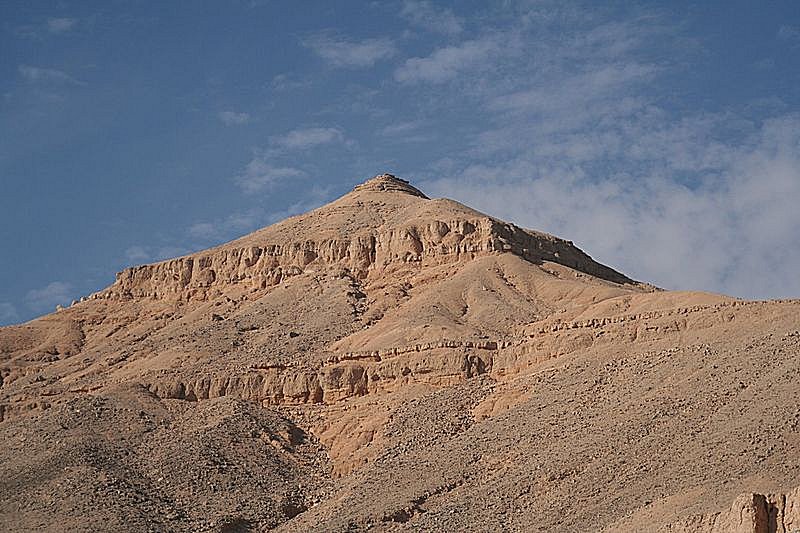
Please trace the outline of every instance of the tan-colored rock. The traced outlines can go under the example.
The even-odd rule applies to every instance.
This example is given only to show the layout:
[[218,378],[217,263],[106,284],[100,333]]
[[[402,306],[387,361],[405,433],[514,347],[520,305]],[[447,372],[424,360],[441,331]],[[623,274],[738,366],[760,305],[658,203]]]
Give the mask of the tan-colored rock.
[[796,488],[784,494],[765,494],[752,493],[739,495],[732,503],[730,509],[710,514],[693,516],[663,527],[660,531],[672,533],[793,533],[800,530],[800,489]]
[[122,271],[111,286],[57,313],[0,332],[0,529],[226,530],[343,531],[347,530],[510,531],[643,531],[720,532],[800,529],[796,486],[800,477],[800,301],[750,302],[708,293],[663,291],[631,279],[593,260],[569,241],[501,221],[450,200],[431,199],[403,180],[380,174],[329,205],[286,220],[210,250]]

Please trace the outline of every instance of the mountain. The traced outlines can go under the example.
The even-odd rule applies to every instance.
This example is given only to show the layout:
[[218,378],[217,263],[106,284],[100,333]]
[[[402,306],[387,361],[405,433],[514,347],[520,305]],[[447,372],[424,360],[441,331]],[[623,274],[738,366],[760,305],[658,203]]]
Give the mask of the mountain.
[[111,286],[53,314],[0,331],[0,527],[7,530],[246,531],[456,530],[461,531],[789,531],[800,528],[799,471],[800,428],[800,301],[751,302],[708,293],[663,291],[598,263],[567,240],[512,225],[447,199],[431,199],[403,180],[386,174],[370,179],[336,201],[209,250],[120,272]]

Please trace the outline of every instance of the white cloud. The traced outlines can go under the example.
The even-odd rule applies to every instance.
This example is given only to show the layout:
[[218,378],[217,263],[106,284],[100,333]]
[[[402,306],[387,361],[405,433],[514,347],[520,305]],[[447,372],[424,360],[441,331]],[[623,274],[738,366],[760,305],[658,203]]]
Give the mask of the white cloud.
[[492,36],[479,39],[467,41],[455,46],[449,46],[437,49],[427,57],[417,57],[406,60],[404,64],[395,70],[394,75],[395,80],[402,83],[441,83],[450,81],[466,71],[476,67],[487,66],[487,61],[492,55],[500,50],[499,42]]
[[272,146],[287,150],[303,150],[329,143],[345,141],[344,134],[338,128],[330,128],[315,127],[311,128],[304,128],[293,130],[284,135],[272,137],[269,142]]
[[[286,157],[287,153],[308,150],[328,144],[337,143],[348,145],[352,144],[345,137],[342,131],[337,128],[327,127],[296,128],[283,135],[269,137],[269,149],[256,154],[247,165],[242,173],[234,178],[235,183],[245,192],[251,194],[260,192],[284,181],[303,178],[307,175],[302,169],[275,162]],[[211,235],[214,229],[208,227],[200,226],[193,230],[199,235],[205,233]]]
[[381,134],[387,136],[392,136],[405,134],[416,130],[421,127],[421,121],[402,121],[387,125],[381,129]]
[[382,136],[390,139],[394,143],[419,143],[430,142],[434,140],[435,136],[426,125],[426,122],[419,120],[402,121],[389,124],[377,131]]
[[313,82],[309,79],[299,79],[289,74],[284,73],[274,76],[269,86],[273,91],[286,91],[303,89],[311,86]]
[[234,180],[239,187],[245,192],[250,194],[260,192],[272,186],[281,181],[300,178],[304,176],[304,172],[296,168],[288,167],[273,166],[262,158],[256,157],[249,162],[243,173],[236,177]]
[[432,32],[448,35],[457,35],[463,31],[463,20],[454,14],[452,10],[448,8],[438,8],[428,1],[406,0],[403,4],[401,11],[401,15],[414,25],[425,29]]
[[39,40],[51,35],[57,35],[64,34],[73,30],[79,25],[79,19],[68,17],[51,17],[40,23],[19,26],[13,30],[15,34],[22,37]]
[[789,41],[800,40],[800,28],[795,26],[783,25],[779,29],[777,35],[779,39],[785,40]]
[[634,277],[669,288],[711,290],[746,297],[800,297],[800,210],[794,207],[800,203],[800,115],[780,114],[787,108],[746,106],[715,112],[674,108],[682,97],[669,90],[671,80],[687,63],[665,59],[664,50],[678,50],[690,58],[694,44],[686,40],[681,28],[670,27],[660,16],[641,11],[629,19],[605,23],[601,11],[579,12],[568,7],[520,13],[516,27],[459,45],[443,48],[424,58],[410,59],[394,73],[398,82],[458,82],[464,89],[428,95],[429,106],[449,113],[470,104],[471,130],[463,131],[443,159],[430,163],[417,176],[431,176],[419,184],[428,195],[448,196],[519,224],[575,240],[586,252]]
[[29,290],[25,297],[25,302],[32,310],[40,312],[53,310],[56,305],[66,305],[71,301],[73,293],[73,288],[71,284],[59,281],[55,281],[42,288]]
[[250,120],[250,114],[242,112],[227,111],[223,111],[218,113],[218,117],[224,124],[229,125],[240,125],[248,123]]
[[377,38],[360,41],[351,41],[328,35],[322,34],[304,40],[303,45],[310,49],[329,64],[335,67],[346,68],[358,68],[371,67],[380,60],[387,59],[395,55],[397,51],[393,41],[387,38]]
[[86,85],[85,83],[74,78],[65,72],[57,69],[44,68],[26,65],[21,65],[18,69],[19,73],[27,82],[31,83],[79,85]]
[[[573,240],[596,257],[640,279],[674,289],[712,290],[744,297],[800,297],[800,277],[795,273],[800,261],[800,210],[796,208],[800,193],[800,116],[791,115],[768,120],[742,144],[728,146],[712,172],[699,174],[699,181],[685,185],[672,178],[682,164],[672,167],[673,145],[659,145],[661,135],[643,136],[641,142],[663,150],[660,164],[643,169],[641,174],[615,174],[600,178],[583,174],[578,167],[550,167],[546,170],[522,156],[500,165],[471,165],[452,177],[427,182],[426,192],[455,198],[525,226],[543,230]],[[713,144],[697,149],[709,151],[709,156],[721,153]]]
[[0,302],[0,325],[11,324],[16,322],[20,319],[16,308],[12,303],[8,302]]
[[71,30],[77,25],[78,21],[76,18],[70,18],[64,17],[62,18],[49,18],[46,24],[48,31],[55,34],[63,33]]
[[139,245],[135,245],[130,247],[125,250],[125,255],[127,260],[134,263],[142,263],[146,262],[151,259],[151,255],[145,247]]
[[490,104],[492,109],[517,113],[521,111],[553,114],[576,111],[575,106],[585,107],[591,106],[601,100],[620,97],[620,92],[628,90],[634,85],[650,81],[658,71],[657,66],[627,62],[627,63],[592,65],[578,74],[559,76],[557,80],[559,91],[550,82],[538,87],[497,97]]

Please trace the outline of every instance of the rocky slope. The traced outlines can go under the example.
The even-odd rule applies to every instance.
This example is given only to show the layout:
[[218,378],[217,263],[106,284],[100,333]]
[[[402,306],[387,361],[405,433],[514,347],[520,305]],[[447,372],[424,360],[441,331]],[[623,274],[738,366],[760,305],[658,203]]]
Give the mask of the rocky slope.
[[[782,494],[798,485],[800,337],[800,301],[746,302],[714,294],[660,291],[599,264],[568,241],[506,223],[449,200],[434,200],[395,176],[381,174],[334,202],[218,247],[161,263],[125,269],[111,286],[63,310],[28,323],[0,329],[0,516],[4,530],[95,530],[105,523],[116,530],[197,531],[423,529],[542,531],[761,531],[764,514],[768,531],[792,531],[793,496],[736,499],[738,494]],[[755,518],[737,522],[730,504]]]

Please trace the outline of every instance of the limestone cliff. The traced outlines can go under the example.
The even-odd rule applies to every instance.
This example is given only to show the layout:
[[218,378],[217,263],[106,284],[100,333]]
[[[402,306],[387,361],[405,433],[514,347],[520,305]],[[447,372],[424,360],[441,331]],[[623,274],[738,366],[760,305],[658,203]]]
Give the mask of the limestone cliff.
[[[526,230],[471,210],[459,204],[435,207],[425,204],[456,204],[446,200],[430,200],[406,182],[385,173],[356,187],[352,193],[329,205],[247,238],[210,250],[155,264],[129,268],[119,273],[115,283],[97,297],[146,297],[184,299],[205,299],[211,291],[236,284],[255,289],[271,286],[304,272],[336,267],[345,269],[359,279],[378,277],[398,263],[414,263],[425,266],[473,259],[490,254],[511,253],[535,263],[554,262],[615,283],[633,284],[632,280],[610,268],[596,262],[570,242],[543,233]],[[320,220],[342,226],[341,212],[349,212],[353,215],[365,210],[377,212],[380,224],[373,226],[354,224],[350,231],[344,232],[319,226]],[[431,210],[450,214],[449,219],[428,215]],[[321,233],[327,238],[315,239],[310,236]]]

